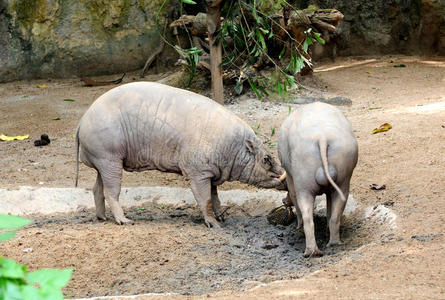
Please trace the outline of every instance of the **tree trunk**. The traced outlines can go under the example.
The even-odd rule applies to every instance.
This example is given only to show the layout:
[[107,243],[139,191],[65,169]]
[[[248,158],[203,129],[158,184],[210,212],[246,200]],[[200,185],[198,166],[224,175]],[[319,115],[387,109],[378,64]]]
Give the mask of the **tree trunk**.
[[207,24],[209,40],[210,52],[210,61],[212,84],[212,99],[220,104],[224,104],[223,84],[222,71],[221,67],[222,59],[222,49],[221,40],[217,41],[217,31],[220,27],[220,18],[221,14],[220,9],[220,4],[223,0],[216,0],[212,1],[207,1]]

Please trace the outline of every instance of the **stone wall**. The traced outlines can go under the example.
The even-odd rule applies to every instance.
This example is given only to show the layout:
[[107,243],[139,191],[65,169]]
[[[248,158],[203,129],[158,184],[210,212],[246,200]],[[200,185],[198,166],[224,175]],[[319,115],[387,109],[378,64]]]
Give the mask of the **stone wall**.
[[74,1],[62,0],[0,0],[0,82],[22,79],[54,77],[67,77],[122,72],[141,68],[152,50],[159,45],[159,35],[155,20],[164,0],[78,0]]
[[332,42],[336,44],[338,54],[343,55],[382,54],[392,53],[413,54],[432,54],[445,55],[445,0],[376,0],[372,1],[362,0],[351,1],[347,0],[296,0],[297,6],[306,7],[310,4],[315,4],[322,8],[336,8],[344,14],[344,21],[340,24],[338,35],[331,36]]
[[[124,72],[142,68],[146,59],[159,44],[160,39],[155,19],[159,11],[166,12],[178,0],[0,0],[0,82],[23,79],[57,77],[89,76]],[[390,53],[417,54],[434,54],[445,55],[445,0],[355,0],[293,0],[294,4],[302,8],[314,3],[321,8],[338,8],[345,16],[338,34],[329,38],[331,42],[324,48],[315,49],[316,56],[331,55],[335,51],[339,55],[385,54]],[[172,52],[172,48],[166,46],[164,50]]]

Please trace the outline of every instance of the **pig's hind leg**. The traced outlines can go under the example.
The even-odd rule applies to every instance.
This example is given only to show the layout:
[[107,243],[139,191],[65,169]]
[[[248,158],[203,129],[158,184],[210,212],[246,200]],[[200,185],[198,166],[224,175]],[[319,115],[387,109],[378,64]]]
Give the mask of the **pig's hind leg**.
[[[329,229],[329,241],[326,247],[329,247],[343,244],[340,237],[340,227],[341,219],[346,203],[341,197],[339,193],[335,190],[333,190],[326,194],[328,200],[327,207],[327,218]],[[349,193],[349,179],[346,182],[339,186],[347,200]]]
[[[288,193],[287,198],[289,198],[296,209],[297,221],[297,225],[296,229],[301,232],[303,232],[303,220],[301,212],[298,205],[297,204],[296,193],[294,184],[292,176],[291,177],[290,172],[285,172],[287,173],[286,178],[288,189]],[[286,203],[288,202],[286,199]]]
[[306,248],[304,253],[304,257],[311,257],[322,256],[323,252],[319,250],[318,245],[317,247],[315,236],[315,229],[313,219],[313,212],[314,206],[315,196],[308,192],[300,190],[296,188],[297,191],[299,191],[296,196],[298,206],[301,211],[305,236]]
[[97,176],[95,184],[93,188],[94,197],[96,210],[96,215],[99,220],[103,220],[104,221],[106,220],[105,211],[105,200],[103,188],[103,184],[101,176],[99,172],[97,172]]
[[113,215],[117,224],[121,225],[124,224],[133,224],[133,221],[125,217],[123,210],[121,206],[118,202],[121,188],[121,181],[123,169],[122,165],[122,161],[115,161],[103,160],[95,165],[102,179],[104,196],[111,209]]

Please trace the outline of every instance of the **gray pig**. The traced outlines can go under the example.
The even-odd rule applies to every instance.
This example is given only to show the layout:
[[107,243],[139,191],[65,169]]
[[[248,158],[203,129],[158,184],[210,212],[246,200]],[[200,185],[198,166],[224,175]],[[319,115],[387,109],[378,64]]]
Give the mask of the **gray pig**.
[[327,201],[327,221],[329,229],[329,242],[327,246],[341,245],[339,230],[341,217],[349,194],[350,180],[358,158],[358,146],[349,122],[339,110],[330,105],[317,102],[299,107],[285,120],[281,127],[278,142],[278,152],[281,162],[287,173],[288,196],[296,207],[298,220],[297,228],[301,230],[303,224],[306,241],[305,257],[324,255],[317,246],[314,234],[313,212],[315,196],[325,193]]
[[181,174],[190,180],[191,189],[204,217],[206,226],[220,227],[218,220],[222,220],[220,203],[217,193],[217,186],[226,181],[239,181],[266,188],[284,187],[284,170],[272,157],[248,125],[239,118],[209,98],[184,90],[150,82],[139,82],[122,85],[107,92],[95,101],[83,116],[78,127],[76,137],[76,187],[78,179],[78,167],[79,153],[83,163],[97,170],[97,178],[93,189],[97,216],[101,220],[106,220],[104,199],[106,199],[118,224],[133,223],[124,214],[118,200],[121,188],[122,170],[131,171],[157,170]]

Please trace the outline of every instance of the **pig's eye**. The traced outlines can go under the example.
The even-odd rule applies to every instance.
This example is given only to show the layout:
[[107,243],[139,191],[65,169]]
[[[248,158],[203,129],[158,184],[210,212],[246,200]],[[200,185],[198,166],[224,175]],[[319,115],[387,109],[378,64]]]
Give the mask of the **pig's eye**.
[[272,166],[272,163],[270,157],[266,156],[263,158],[263,164],[270,166]]

